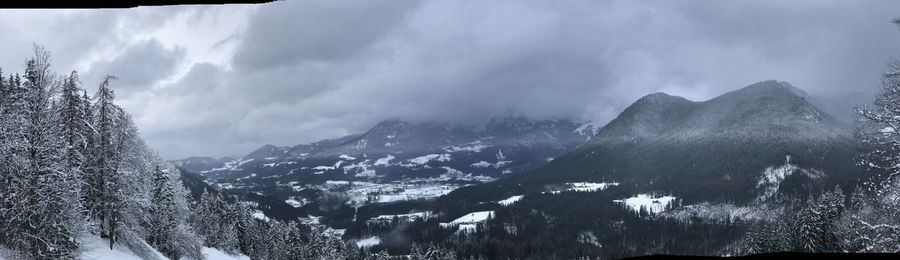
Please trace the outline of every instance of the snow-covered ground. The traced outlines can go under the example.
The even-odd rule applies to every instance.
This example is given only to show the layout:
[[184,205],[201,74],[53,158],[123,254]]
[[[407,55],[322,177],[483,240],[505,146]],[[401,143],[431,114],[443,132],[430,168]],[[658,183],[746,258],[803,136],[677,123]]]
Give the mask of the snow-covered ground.
[[665,211],[668,205],[672,203],[676,198],[672,196],[655,197],[651,195],[647,194],[640,194],[636,196],[620,200],[615,200],[612,202],[621,203],[626,207],[630,209],[635,212],[640,212],[642,208],[648,212],[648,213],[653,214]]
[[520,200],[525,196],[523,195],[515,195],[517,196],[512,196],[506,199],[498,201],[497,203],[503,206],[507,206],[511,205]]
[[757,188],[763,191],[757,199],[761,201],[767,199],[776,193],[780,186],[780,183],[788,176],[792,175],[799,167],[790,163],[791,156],[786,156],[786,161],[784,165],[776,167],[769,167],[764,170],[757,183]]
[[436,186],[430,186],[412,187],[407,189],[403,189],[401,192],[392,194],[378,195],[377,201],[382,203],[400,201],[422,199],[427,199],[436,198],[447,194],[459,187],[456,185],[438,185]]
[[231,255],[214,248],[203,248],[202,251],[207,260],[250,260],[250,258],[246,256],[242,255]]
[[[125,246],[120,244],[114,245],[113,249],[110,249],[108,240],[97,237],[83,237],[84,249],[79,259],[90,260],[142,260],[143,258],[139,256]],[[214,248],[203,248],[202,252],[205,256],[207,260],[249,260],[249,257],[242,255],[231,255]],[[157,251],[151,249],[156,258],[163,260],[168,259]],[[0,255],[0,259],[4,259],[4,255]]]
[[336,181],[327,181],[324,185],[303,186],[303,188],[313,188],[327,191],[334,189],[338,189],[342,192],[350,197],[348,204],[363,205],[376,202],[381,203],[400,201],[423,199],[433,199],[444,195],[463,186],[459,184],[453,184],[427,181],[411,183],[400,182],[384,183]]
[[[82,242],[84,243],[84,250],[80,258],[82,259],[99,260],[140,260],[143,259],[123,245],[118,244],[114,245],[112,250],[109,247],[109,241],[98,237],[84,237]],[[156,255],[158,259],[168,259],[154,249],[152,253]]]
[[440,223],[439,225],[444,228],[451,228],[457,225],[458,229],[458,232],[473,232],[477,231],[479,224],[483,223],[494,216],[494,211],[482,211],[478,212],[474,212],[467,214],[452,221],[448,223]]

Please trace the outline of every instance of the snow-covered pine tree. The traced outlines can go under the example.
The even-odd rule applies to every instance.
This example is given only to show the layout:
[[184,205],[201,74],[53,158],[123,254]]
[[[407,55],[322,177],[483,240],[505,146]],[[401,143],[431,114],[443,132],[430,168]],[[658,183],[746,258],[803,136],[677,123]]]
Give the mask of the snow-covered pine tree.
[[90,118],[83,107],[83,103],[85,102],[79,94],[83,91],[78,87],[79,81],[77,72],[73,71],[68,77],[64,78],[57,112],[61,129],[60,134],[63,140],[63,160],[73,179],[68,183],[72,185],[70,188],[77,195],[78,202],[77,206],[78,210],[84,210],[82,189],[83,187],[84,168],[88,152],[88,139],[92,134],[90,123]]
[[238,238],[237,223],[239,219],[237,214],[233,210],[225,201],[224,197],[219,193],[212,194],[209,192],[204,192],[201,196],[197,211],[197,217],[194,224],[197,229],[198,234],[204,237],[205,245],[223,250],[223,251],[233,253],[237,251],[238,247]]
[[366,257],[366,260],[390,260],[391,258],[391,256],[384,250],[382,250],[378,252],[370,255]]
[[20,205],[18,199],[22,195],[18,189],[23,178],[25,162],[24,154],[26,114],[25,89],[21,87],[18,75],[10,75],[5,86],[4,103],[0,110],[0,187],[4,191],[0,196],[0,243],[12,246],[21,233],[17,230],[22,221],[18,221]]
[[122,112],[113,102],[114,96],[113,91],[109,86],[110,81],[116,77],[107,76],[100,85],[95,96],[96,102],[93,107],[95,118],[94,127],[96,134],[91,155],[91,167],[87,175],[90,188],[88,194],[86,204],[93,217],[100,223],[101,236],[108,237],[111,249],[116,241],[116,234],[123,203],[118,194],[121,188],[118,169],[120,157],[117,150],[118,144],[115,134]]
[[842,246],[837,236],[836,226],[837,222],[843,211],[843,207],[844,197],[840,189],[836,187],[834,190],[825,193],[801,210],[792,226],[790,230],[793,238],[791,241],[792,251],[807,252],[838,252],[842,251]]
[[782,252],[790,250],[789,240],[786,235],[785,220],[779,220],[771,223],[766,223],[749,231],[742,242],[738,255],[745,255],[774,252]]
[[262,250],[262,239],[263,233],[261,225],[258,220],[252,217],[251,209],[245,205],[237,204],[235,210],[239,216],[238,220],[235,226],[238,234],[238,250],[248,256],[257,258]]
[[172,259],[178,259],[179,255],[176,249],[175,240],[177,225],[175,214],[174,192],[170,182],[169,175],[165,172],[158,165],[154,167],[153,178],[153,183],[150,213],[150,223],[148,233],[148,242],[164,255]]
[[414,242],[413,242],[410,247],[410,252],[409,259],[412,260],[425,260],[426,249]]
[[202,248],[202,239],[195,231],[188,221],[192,212],[190,206],[190,192],[184,185],[181,177],[181,173],[174,165],[169,162],[157,157],[157,165],[161,165],[162,171],[168,175],[169,185],[172,189],[173,214],[176,224],[174,242],[176,249],[180,256],[192,259],[203,259]]
[[425,259],[442,260],[453,260],[457,259],[456,252],[452,251],[452,250],[439,245],[431,244],[426,251],[425,255]]
[[16,196],[12,209],[14,213],[12,226],[16,227],[13,232],[17,239],[10,241],[13,248],[18,249],[35,258],[68,258],[77,255],[79,246],[76,239],[82,228],[77,190],[71,190],[79,176],[75,176],[62,162],[63,141],[60,137],[59,121],[52,105],[55,92],[59,91],[58,79],[50,70],[50,55],[42,47],[34,46],[34,57],[27,62],[24,89],[24,125],[22,150],[14,151],[22,169],[9,190]]

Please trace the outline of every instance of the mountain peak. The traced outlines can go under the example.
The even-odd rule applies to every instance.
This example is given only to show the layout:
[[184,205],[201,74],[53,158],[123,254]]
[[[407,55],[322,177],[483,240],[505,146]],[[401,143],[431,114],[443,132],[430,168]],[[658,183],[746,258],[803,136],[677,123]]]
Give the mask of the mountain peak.
[[649,103],[672,102],[682,102],[686,101],[690,102],[690,101],[682,97],[670,95],[666,93],[662,92],[657,92],[645,96],[639,99],[635,103]]
[[244,157],[246,158],[262,159],[266,158],[277,157],[285,155],[289,148],[284,148],[269,144],[267,144]]
[[643,97],[627,108],[599,132],[603,135],[598,141],[628,141],[650,138],[705,138],[711,135],[721,135],[739,139],[749,137],[765,139],[772,138],[776,135],[786,138],[824,138],[847,135],[847,128],[810,103],[809,94],[787,83],[774,80],[761,81],[703,102],[693,102],[663,93],[656,93]]
[[737,90],[727,93],[722,96],[737,95],[768,96],[776,96],[780,95],[795,96],[806,98],[810,96],[804,91],[795,87],[788,82],[780,81],[772,79],[774,80],[768,80],[755,83]]

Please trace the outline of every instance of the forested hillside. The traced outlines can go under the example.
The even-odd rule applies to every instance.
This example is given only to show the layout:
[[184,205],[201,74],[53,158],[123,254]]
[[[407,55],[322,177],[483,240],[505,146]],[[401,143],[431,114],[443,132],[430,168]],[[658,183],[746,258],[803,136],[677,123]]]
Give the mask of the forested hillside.
[[[115,103],[114,76],[106,76],[93,93],[88,93],[75,71],[61,75],[52,70],[50,52],[35,45],[33,56],[28,58],[23,72],[0,75],[0,192],[0,252],[27,259],[70,259],[83,257],[89,243],[101,237],[111,249],[124,247],[143,259],[205,259],[205,247],[215,248],[231,254],[248,256],[254,259],[360,259],[373,257],[338,238],[324,236],[303,228],[296,222],[285,223],[255,216],[248,206],[218,192],[204,192],[199,201],[192,199],[182,182],[182,175],[172,164],[162,159],[142,141],[138,130],[127,112]],[[436,246],[422,253],[446,252]]]

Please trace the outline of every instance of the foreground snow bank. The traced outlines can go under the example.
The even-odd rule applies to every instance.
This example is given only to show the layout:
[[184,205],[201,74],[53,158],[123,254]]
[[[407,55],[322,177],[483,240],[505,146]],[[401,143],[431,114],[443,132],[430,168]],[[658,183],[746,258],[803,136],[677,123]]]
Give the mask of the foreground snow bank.
[[[88,237],[83,240],[83,252],[80,259],[103,260],[142,260],[142,258],[123,245],[119,244],[114,245],[113,249],[109,249],[109,241],[98,237]],[[159,259],[168,259],[155,250],[153,252],[157,257]]]
[[202,251],[207,260],[250,260],[250,258],[246,256],[242,255],[231,255],[214,248],[203,248]]
[[[83,252],[80,259],[91,260],[144,260],[125,246],[120,244],[116,244],[113,249],[109,249],[109,244],[108,240],[97,237],[89,237],[84,239],[83,243]],[[202,251],[207,260],[250,260],[249,257],[241,255],[231,255],[214,248],[203,248]],[[169,259],[157,251],[153,249],[153,253],[159,260],[166,260]],[[0,260],[5,260],[4,255],[0,255]]]

